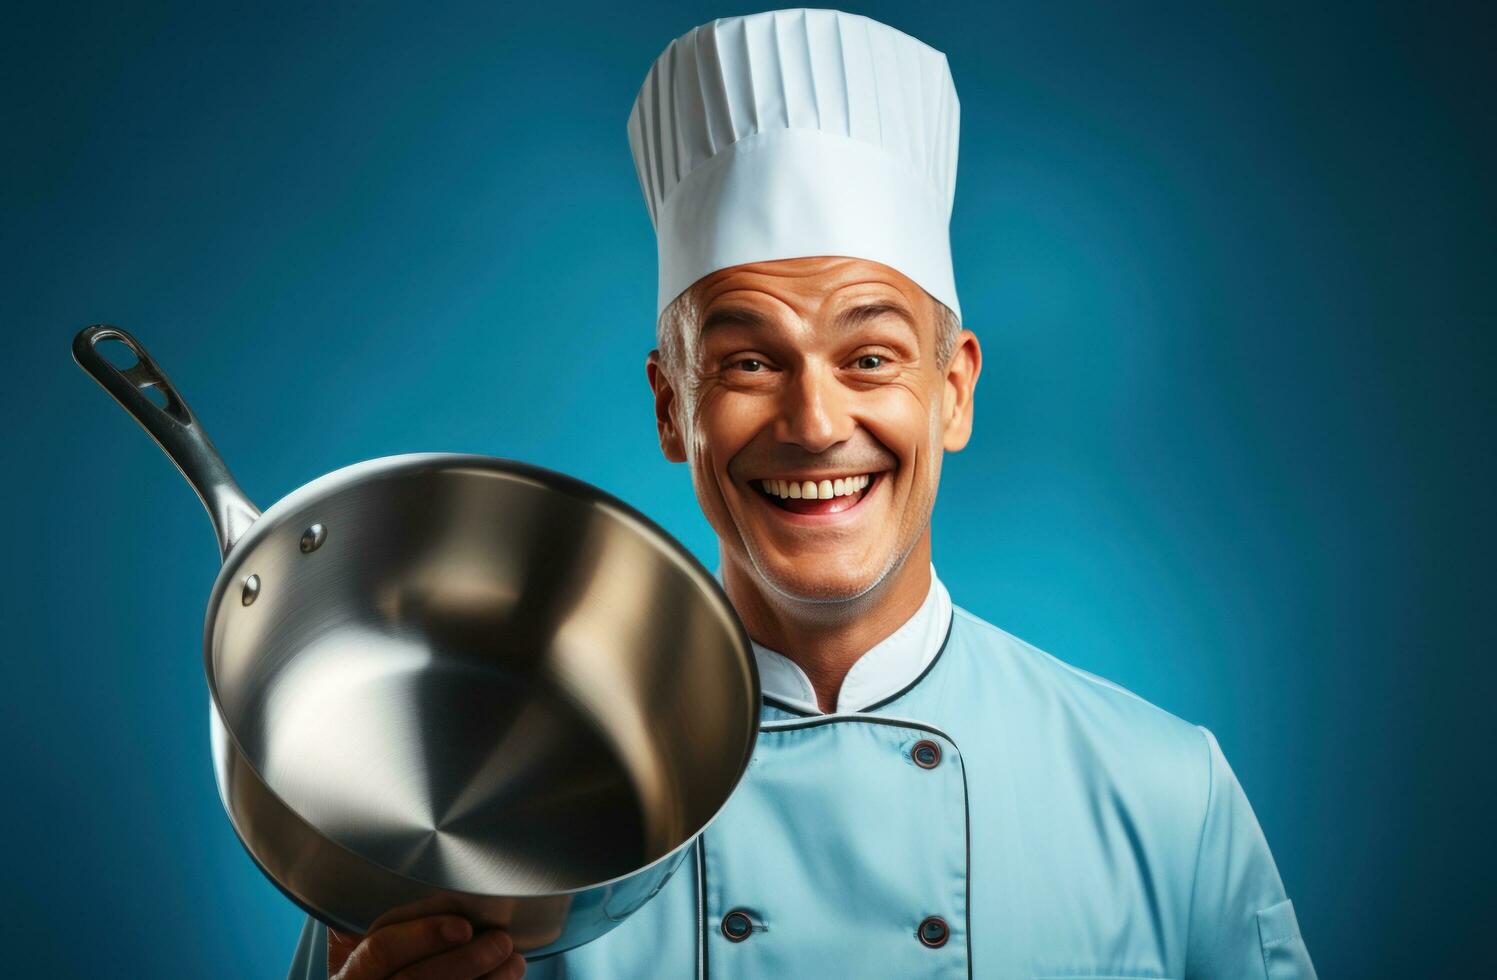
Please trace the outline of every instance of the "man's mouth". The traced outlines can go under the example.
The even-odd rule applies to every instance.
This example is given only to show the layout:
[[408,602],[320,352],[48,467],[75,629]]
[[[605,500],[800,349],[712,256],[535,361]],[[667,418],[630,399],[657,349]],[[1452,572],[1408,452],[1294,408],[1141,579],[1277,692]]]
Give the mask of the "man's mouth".
[[751,482],[771,504],[791,513],[809,515],[827,515],[843,512],[857,505],[870,491],[877,482],[882,473],[864,473],[822,477],[794,477],[757,479]]

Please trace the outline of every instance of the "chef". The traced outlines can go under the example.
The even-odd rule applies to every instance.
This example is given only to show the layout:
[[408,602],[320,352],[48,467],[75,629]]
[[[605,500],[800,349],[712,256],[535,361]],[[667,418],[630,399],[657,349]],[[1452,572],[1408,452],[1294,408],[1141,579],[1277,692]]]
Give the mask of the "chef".
[[[1213,735],[1102,679],[1072,667],[956,605],[932,564],[930,521],[944,454],[968,443],[982,355],[976,335],[962,327],[947,234],[958,160],[958,102],[945,56],[906,34],[865,17],[829,10],[782,10],[714,20],[671,42],[647,74],[627,124],[635,165],[659,244],[658,344],[646,364],[664,456],[687,464],[701,508],[720,539],[719,578],[753,641],[764,693],[759,744],[740,786],[662,892],[620,925],[589,945],[525,963],[502,936],[476,937],[438,916],[402,926],[429,931],[370,968],[369,939],[334,935],[308,920],[292,977],[343,976],[445,976],[616,977],[1145,977],[1298,978],[1315,976],[1294,913],[1252,809]],[[458,964],[484,938],[494,949]]]

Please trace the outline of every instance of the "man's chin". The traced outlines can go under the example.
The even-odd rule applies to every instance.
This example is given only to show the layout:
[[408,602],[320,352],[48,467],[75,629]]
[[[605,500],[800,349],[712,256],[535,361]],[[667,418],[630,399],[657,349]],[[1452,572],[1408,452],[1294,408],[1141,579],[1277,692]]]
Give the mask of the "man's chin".
[[760,577],[776,592],[788,599],[811,603],[829,603],[844,602],[860,598],[876,587],[883,577],[876,570],[857,567],[850,568],[835,561],[817,557],[809,557],[803,560],[755,562]]

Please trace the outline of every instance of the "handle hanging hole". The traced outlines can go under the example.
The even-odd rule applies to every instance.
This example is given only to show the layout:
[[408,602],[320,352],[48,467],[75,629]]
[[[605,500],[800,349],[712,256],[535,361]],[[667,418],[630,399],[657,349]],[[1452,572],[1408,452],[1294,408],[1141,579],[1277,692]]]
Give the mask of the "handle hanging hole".
[[95,347],[106,361],[115,368],[123,372],[134,368],[140,363],[140,359],[128,343],[117,337],[108,337],[97,340]]

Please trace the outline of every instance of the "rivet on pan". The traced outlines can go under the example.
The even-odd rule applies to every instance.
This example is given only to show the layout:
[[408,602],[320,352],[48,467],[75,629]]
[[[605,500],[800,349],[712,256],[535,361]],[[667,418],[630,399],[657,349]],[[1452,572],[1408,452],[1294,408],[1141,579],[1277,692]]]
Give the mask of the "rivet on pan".
[[254,603],[260,592],[260,580],[257,574],[252,574],[244,578],[242,596],[242,605],[248,606]]
[[326,527],[320,523],[314,523],[305,530],[300,540],[300,549],[305,554],[309,554],[318,549],[324,542],[326,538]]

